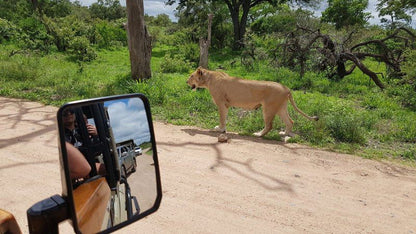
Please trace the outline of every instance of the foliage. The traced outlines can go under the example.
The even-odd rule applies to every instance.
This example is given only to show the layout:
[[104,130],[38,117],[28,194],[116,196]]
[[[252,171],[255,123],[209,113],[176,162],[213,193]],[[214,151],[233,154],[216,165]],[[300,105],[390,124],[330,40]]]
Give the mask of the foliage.
[[30,2],[31,1],[23,0],[0,0],[0,19],[4,19],[16,24],[16,22],[23,18],[25,18],[32,14],[32,8]]
[[[242,48],[242,44],[246,32],[246,28],[248,24],[248,20],[253,14],[252,8],[257,6],[271,4],[276,5],[282,4],[288,1],[267,0],[242,0],[232,1],[224,0],[202,1],[171,0],[168,0],[166,3],[171,5],[177,2],[177,11],[181,14],[178,14],[179,18],[179,24],[181,24],[181,16],[185,16],[189,20],[189,16],[196,15],[206,11],[203,9],[208,9],[212,12],[220,12],[222,13],[221,9],[227,8],[233,25],[233,50],[237,50]],[[311,0],[300,0],[296,2],[301,2],[308,3],[313,1]],[[191,22],[187,24],[196,25]],[[215,28],[215,21],[212,28]],[[201,19],[206,17],[196,17]]]
[[189,71],[193,67],[191,63],[179,54],[171,55],[172,54],[169,55],[169,54],[164,57],[160,68],[162,73],[185,73]]
[[[385,24],[389,27],[394,29],[395,28],[402,26],[409,25],[411,21],[411,17],[408,12],[409,8],[412,8],[410,1],[409,0],[407,4],[406,1],[396,0],[379,0],[377,4],[377,9],[379,12],[379,16],[384,18],[380,21]],[[389,16],[390,19],[386,18],[382,16]]]
[[366,142],[365,136],[363,135],[365,132],[362,126],[364,120],[354,115],[356,112],[351,107],[339,106],[334,106],[328,110],[330,113],[324,120],[329,131],[331,135],[335,140],[340,142],[357,143],[362,144]]
[[335,27],[338,29],[348,26],[360,25],[361,26],[365,25],[372,14],[364,12],[368,5],[368,0],[328,0],[328,7],[322,13],[322,21],[325,22],[334,23]]
[[403,71],[406,75],[401,79],[393,79],[392,81],[394,85],[388,89],[390,95],[396,97],[401,101],[402,105],[416,111],[416,72],[415,68],[416,62],[416,50],[408,49],[405,54],[407,59],[402,68]]
[[307,10],[298,9],[294,11],[290,9],[288,5],[282,5],[277,9],[273,12],[265,15],[256,17],[256,20],[250,25],[251,31],[252,31],[260,35],[271,33],[281,33],[285,34],[296,29],[297,24],[305,25],[309,21],[317,21],[312,16],[312,12],[306,11]]
[[54,43],[58,51],[66,51],[68,48],[71,41],[74,37],[79,36],[88,35],[91,30],[91,26],[82,21],[78,19],[73,15],[71,15],[61,18],[51,18],[45,17],[42,19],[43,23],[47,29],[48,32],[53,38]]
[[103,20],[114,20],[122,18],[126,18],[126,13],[125,8],[121,6],[119,0],[98,0],[97,2],[92,4],[89,8],[90,11],[92,16]]
[[0,43],[4,43],[2,42],[13,40],[18,34],[18,28],[10,22],[8,20],[0,18]]
[[21,31],[15,39],[17,44],[23,49],[38,50],[48,53],[51,47],[53,41],[53,37],[49,34],[48,35],[47,29],[41,21],[34,17],[29,17],[22,19],[18,22],[18,26]]
[[160,14],[155,17],[154,16],[150,16],[146,15],[145,22],[147,22],[147,24],[155,26],[161,26],[168,27],[173,24],[172,23],[172,22],[167,14]]
[[127,38],[126,31],[123,27],[121,22],[115,21],[117,22],[111,22],[104,20],[97,20],[94,26],[96,34],[95,35],[94,41],[100,49],[101,48],[110,48],[113,46],[127,46]]
[[[215,1],[188,1],[178,5],[177,10],[175,14],[178,19],[178,26],[182,32],[182,30],[186,31],[191,42],[195,43],[199,42],[199,38],[207,38],[207,30],[208,14],[213,13],[211,43],[211,47],[218,48],[223,48],[226,46],[231,45],[232,25],[229,19],[229,13],[227,7],[219,2]],[[168,1],[169,4],[172,1]]]
[[70,52],[74,55],[76,60],[82,62],[88,62],[94,60],[97,56],[93,48],[89,45],[89,41],[86,37],[82,36],[76,36],[71,40],[69,44],[69,48]]
[[70,0],[46,0],[42,1],[35,1],[35,6],[38,10],[40,12],[48,17],[56,18],[63,17],[67,16],[71,14],[71,8],[72,4],[71,4]]

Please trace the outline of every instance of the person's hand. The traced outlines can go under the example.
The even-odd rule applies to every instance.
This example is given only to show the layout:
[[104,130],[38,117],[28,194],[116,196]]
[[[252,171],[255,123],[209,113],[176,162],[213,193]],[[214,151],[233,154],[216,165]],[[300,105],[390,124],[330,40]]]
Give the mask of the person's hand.
[[89,134],[94,136],[98,135],[97,130],[95,126],[91,124],[87,124],[87,130]]

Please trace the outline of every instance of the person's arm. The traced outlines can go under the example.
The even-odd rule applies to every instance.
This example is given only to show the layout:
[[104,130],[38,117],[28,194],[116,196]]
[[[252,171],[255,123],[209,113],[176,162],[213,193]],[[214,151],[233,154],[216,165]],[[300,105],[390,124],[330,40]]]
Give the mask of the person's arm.
[[85,158],[83,154],[71,144],[66,142],[67,153],[68,157],[68,161],[71,179],[75,179],[82,178],[88,176],[89,172],[91,171],[91,167],[88,162]]

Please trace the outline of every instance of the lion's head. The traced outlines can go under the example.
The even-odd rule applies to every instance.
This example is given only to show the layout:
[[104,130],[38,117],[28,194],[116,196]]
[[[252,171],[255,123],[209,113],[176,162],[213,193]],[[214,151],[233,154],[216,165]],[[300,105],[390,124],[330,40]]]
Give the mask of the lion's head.
[[190,76],[187,81],[187,83],[193,90],[200,87],[206,87],[206,80],[204,77],[207,71],[203,68],[202,67],[198,67],[196,71],[193,72]]

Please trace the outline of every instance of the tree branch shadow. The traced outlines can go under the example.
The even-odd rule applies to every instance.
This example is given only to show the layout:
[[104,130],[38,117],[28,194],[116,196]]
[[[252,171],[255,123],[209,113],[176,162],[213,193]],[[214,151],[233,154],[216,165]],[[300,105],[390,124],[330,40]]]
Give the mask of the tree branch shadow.
[[[20,144],[23,142],[27,142],[46,133],[53,131],[56,131],[56,125],[55,112],[52,113],[48,111],[42,110],[45,106],[38,104],[32,107],[27,107],[26,103],[32,103],[24,100],[17,99],[5,98],[0,98],[0,109],[8,108],[13,104],[17,110],[17,113],[9,114],[4,114],[0,115],[0,120],[4,123],[8,124],[1,124],[6,126],[10,129],[17,129],[19,124],[26,123],[34,125],[33,129],[39,128],[38,130],[34,130],[27,134],[12,136],[1,140],[0,145],[0,149],[6,147],[16,144]],[[36,114],[34,113],[41,114],[45,117],[37,120],[30,120],[23,118],[26,116]],[[52,137],[46,140],[51,142],[56,138],[52,138]],[[45,122],[51,122],[50,124]]]
[[[286,191],[290,193],[295,193],[291,185],[277,178],[267,174],[255,169],[252,165],[252,158],[244,162],[228,158],[224,156],[222,151],[218,148],[221,143],[204,143],[186,142],[182,143],[164,142],[158,142],[157,145],[163,145],[171,147],[176,147],[181,148],[190,145],[194,146],[211,148],[215,151],[216,157],[216,162],[208,168],[214,171],[218,167],[225,168],[233,172],[238,175],[243,177],[251,181],[268,190],[276,191],[281,190]],[[272,181],[276,185],[271,185],[262,180],[267,180]],[[237,166],[243,166],[244,169],[241,169]]]
[[[241,134],[230,132],[226,132],[228,133],[225,133],[229,139],[234,140],[232,139],[239,140],[250,141],[252,142],[271,145],[275,145],[289,150],[294,154],[299,154],[298,150],[306,149],[310,149],[310,147],[303,146],[299,145],[294,145],[289,143],[281,142],[283,141],[270,140],[259,137],[251,136],[239,135]],[[189,128],[185,129],[180,129],[184,132],[190,135],[190,136],[203,135],[209,136],[217,138],[221,133],[210,130],[204,130],[198,129]]]

